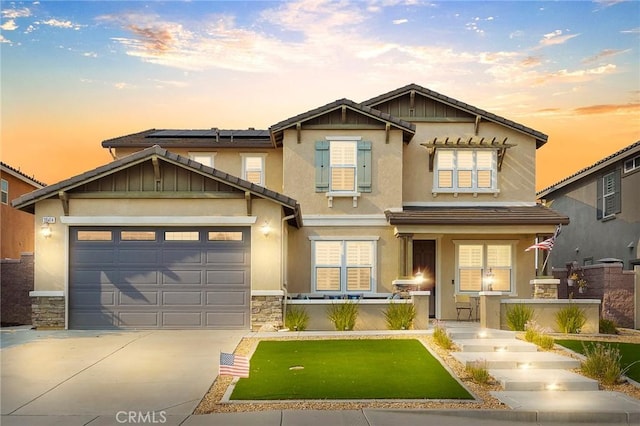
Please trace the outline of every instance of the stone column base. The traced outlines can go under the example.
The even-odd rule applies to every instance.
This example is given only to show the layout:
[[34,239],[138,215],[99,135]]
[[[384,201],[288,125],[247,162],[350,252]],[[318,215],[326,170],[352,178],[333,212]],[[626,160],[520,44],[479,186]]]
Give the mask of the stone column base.
[[32,295],[32,324],[35,328],[64,329],[65,327],[65,296],[36,296]]
[[279,295],[252,295],[251,300],[251,327],[252,331],[275,331],[283,327],[283,308],[282,303],[283,297]]

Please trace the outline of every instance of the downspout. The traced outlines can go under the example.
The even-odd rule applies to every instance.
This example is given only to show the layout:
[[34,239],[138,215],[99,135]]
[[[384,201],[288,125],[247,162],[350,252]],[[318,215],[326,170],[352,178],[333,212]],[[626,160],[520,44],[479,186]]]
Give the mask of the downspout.
[[283,328],[285,327],[285,323],[287,304],[288,293],[287,288],[288,284],[285,275],[286,271],[287,247],[286,245],[288,237],[288,231],[287,233],[287,237],[285,240],[285,222],[291,219],[295,218],[295,215],[290,215],[282,218],[281,223],[281,280],[281,288],[283,292]]

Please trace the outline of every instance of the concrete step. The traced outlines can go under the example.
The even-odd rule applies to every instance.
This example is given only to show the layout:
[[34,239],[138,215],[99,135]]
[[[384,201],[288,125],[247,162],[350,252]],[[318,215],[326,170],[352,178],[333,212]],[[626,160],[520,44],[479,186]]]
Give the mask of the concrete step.
[[538,349],[536,345],[531,343],[515,339],[506,339],[453,339],[455,343],[460,348],[462,352],[537,352]]
[[570,391],[597,391],[599,388],[598,381],[580,375],[569,371],[557,369],[490,369],[489,372],[501,385],[505,391],[543,391],[547,390]]
[[467,340],[470,339],[508,339],[515,338],[516,332],[504,330],[473,328],[474,329],[466,328],[447,328],[448,335],[453,339]]
[[549,352],[455,352],[451,355],[465,366],[470,363],[481,361],[485,361],[488,369],[572,369],[580,367],[580,362],[572,358]]
[[[564,392],[544,391],[499,391],[490,393],[513,410],[533,410],[539,413],[538,420],[542,418],[539,414],[546,413],[555,414],[555,424],[572,424],[576,423],[603,424],[612,424],[617,420],[622,424],[640,424],[640,401],[624,394],[618,392],[602,391],[568,391]],[[552,419],[547,417],[550,424]],[[560,415],[566,413],[565,417]],[[621,418],[616,418],[617,414]]]

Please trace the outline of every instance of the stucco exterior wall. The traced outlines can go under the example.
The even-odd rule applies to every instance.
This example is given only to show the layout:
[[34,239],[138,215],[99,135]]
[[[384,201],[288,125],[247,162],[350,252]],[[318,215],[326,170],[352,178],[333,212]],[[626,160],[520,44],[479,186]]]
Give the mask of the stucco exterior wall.
[[[325,130],[303,130],[301,143],[297,143],[295,130],[284,131],[283,154],[284,180],[283,193],[297,200],[303,208],[303,213],[307,215],[373,214],[382,214],[386,209],[402,207],[402,133],[398,130],[391,130],[389,143],[385,143],[385,130]],[[357,207],[353,207],[352,197],[334,198],[333,207],[329,207],[326,192],[315,192],[315,142],[323,140],[328,136],[350,136],[361,137],[363,141],[372,141],[372,191],[361,195],[357,202]]]
[[[189,217],[208,216],[229,216],[246,219],[246,200],[227,199],[169,200],[154,199],[150,200],[140,199],[104,200],[71,199],[69,209],[71,218],[78,217],[92,217],[97,218],[90,224],[99,225],[126,225],[128,218],[152,217],[157,220],[157,225],[181,226],[188,223]],[[279,290],[281,286],[281,271],[279,266],[281,259],[281,226],[282,208],[269,200],[252,200],[252,214],[255,218],[251,234],[252,255],[251,264],[252,290]],[[57,200],[43,200],[36,205],[36,220],[41,222],[43,216],[51,216],[56,218],[56,223],[52,225],[52,236],[45,239],[40,233],[36,233],[35,283],[34,290],[41,291],[66,291],[68,278],[69,226],[66,225],[61,202]],[[224,223],[214,222],[188,226],[230,226]],[[263,233],[261,227],[268,223],[270,231],[266,237]]]
[[0,258],[5,259],[20,259],[21,253],[34,252],[34,218],[32,214],[20,211],[11,207],[11,201],[24,194],[31,192],[36,188],[8,173],[0,173],[0,177],[8,182],[8,204],[0,204],[1,237],[0,248]]
[[[467,201],[476,203],[487,202],[520,202],[535,203],[535,159],[536,151],[534,139],[516,131],[492,123],[482,122],[479,127],[478,136],[474,135],[474,123],[426,123],[416,122],[416,133],[411,142],[404,147],[403,185],[403,199],[404,203],[429,202],[454,202]],[[458,194],[458,198],[451,194],[441,193],[433,197],[433,172],[429,172],[429,159],[428,150],[420,144],[431,142],[435,137],[442,138],[447,136],[454,137],[484,137],[490,141],[495,136],[501,143],[506,136],[507,143],[517,145],[507,149],[502,168],[498,173],[498,186],[500,193],[496,195],[478,193],[477,198],[471,194]]]

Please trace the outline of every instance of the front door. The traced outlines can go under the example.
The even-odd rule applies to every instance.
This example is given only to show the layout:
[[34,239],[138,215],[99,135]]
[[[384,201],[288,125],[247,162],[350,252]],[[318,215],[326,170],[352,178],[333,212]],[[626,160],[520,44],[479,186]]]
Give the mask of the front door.
[[436,249],[435,240],[413,240],[413,276],[419,272],[423,274],[424,281],[419,290],[427,290],[431,292],[429,310],[431,318],[435,317],[436,309]]

